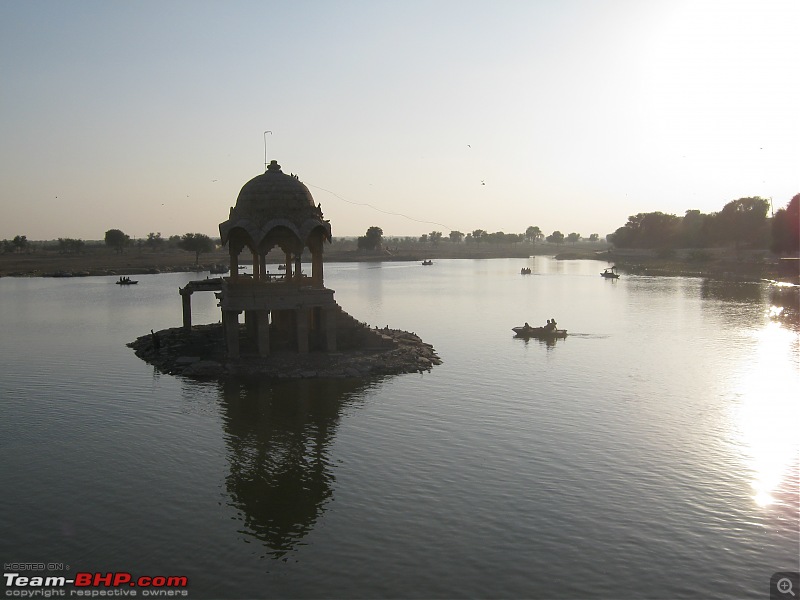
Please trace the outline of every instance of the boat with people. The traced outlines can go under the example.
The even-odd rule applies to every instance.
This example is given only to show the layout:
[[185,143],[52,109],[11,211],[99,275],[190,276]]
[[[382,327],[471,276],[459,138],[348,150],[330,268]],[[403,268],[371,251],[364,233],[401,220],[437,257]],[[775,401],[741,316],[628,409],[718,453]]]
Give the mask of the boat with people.
[[433,261],[429,259],[427,259],[422,261],[422,265],[425,266],[429,266],[433,264]]
[[610,268],[606,268],[600,275],[605,278],[613,279],[617,279],[620,277],[618,273],[616,273],[616,267],[614,266]]
[[523,267],[520,272],[520,273],[524,275],[533,273],[530,267]]
[[547,339],[562,338],[567,338],[567,330],[563,329],[558,329],[555,319],[548,319],[546,325],[541,327],[532,327],[526,322],[523,326],[511,328],[518,337]]
[[131,280],[130,277],[124,276],[120,276],[119,280],[115,282],[115,284],[120,285],[133,285],[138,284],[138,280]]

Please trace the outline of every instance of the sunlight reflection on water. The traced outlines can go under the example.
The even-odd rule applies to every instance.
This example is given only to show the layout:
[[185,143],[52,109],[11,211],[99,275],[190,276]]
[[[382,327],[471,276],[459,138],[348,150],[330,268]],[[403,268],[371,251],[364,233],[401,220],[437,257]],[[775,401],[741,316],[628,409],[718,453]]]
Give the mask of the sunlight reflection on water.
[[759,506],[764,507],[779,501],[774,495],[788,474],[793,463],[796,469],[800,446],[796,432],[797,424],[800,419],[800,408],[797,397],[800,381],[796,352],[797,336],[774,322],[770,322],[762,329],[752,334],[757,338],[756,353],[751,359],[739,365],[731,392],[738,401],[734,406],[736,433],[746,457],[746,467],[752,472],[754,499]]

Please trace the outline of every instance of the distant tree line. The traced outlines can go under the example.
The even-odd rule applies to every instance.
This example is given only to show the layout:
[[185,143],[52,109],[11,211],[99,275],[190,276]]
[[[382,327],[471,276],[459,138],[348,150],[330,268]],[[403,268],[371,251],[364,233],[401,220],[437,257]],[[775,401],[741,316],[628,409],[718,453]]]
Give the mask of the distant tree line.
[[[357,238],[357,249],[368,252],[380,250],[388,243],[396,247],[401,246],[424,245],[437,246],[443,242],[455,244],[465,243],[479,245],[483,243],[497,246],[504,245],[513,245],[524,243],[534,245],[538,242],[545,241],[559,245],[567,241],[573,244],[584,239],[579,233],[573,232],[566,236],[561,232],[557,230],[546,237],[538,226],[529,226],[524,233],[507,233],[500,231],[490,233],[485,230],[477,229],[465,234],[457,230],[453,230],[446,236],[440,231],[435,230],[424,234],[418,237],[392,237],[384,240],[382,228],[373,226],[367,229],[365,235]],[[600,238],[599,234],[593,233],[588,238],[588,242],[598,242]]]
[[747,197],[728,202],[718,213],[703,214],[698,210],[688,210],[683,217],[659,212],[641,213],[629,217],[626,224],[607,236],[607,240],[619,248],[666,250],[681,248],[703,248],[732,245],[739,248],[769,249],[778,254],[798,251],[798,234],[800,193],[789,202],[786,208],[778,210],[774,217],[768,218],[770,201],[760,197]]
[[[145,240],[138,240],[139,247],[146,247],[154,251],[165,248],[176,248],[194,253],[198,264],[200,254],[213,251],[216,246],[215,241],[207,235],[200,233],[187,233],[181,236],[174,235],[165,240],[159,232],[150,232]],[[131,244],[130,237],[119,229],[112,229],[105,232],[105,244],[121,254],[125,248]]]
[[[720,212],[705,214],[697,210],[687,210],[683,217],[660,212],[640,213],[629,217],[627,223],[605,238],[608,242],[619,248],[670,250],[680,248],[702,248],[731,245],[760,249],[769,249],[777,254],[800,253],[800,194],[796,194],[785,207],[778,209],[772,217],[767,217],[771,207],[770,201],[760,197],[747,197],[728,202]],[[479,228],[465,234],[454,229],[447,236],[435,230],[417,237],[394,237],[384,240],[382,228],[373,226],[357,239],[357,249],[368,252],[381,251],[387,241],[396,247],[423,244],[435,246],[441,243],[466,244],[516,245],[522,243],[535,244],[542,241],[558,245],[568,242],[574,244],[584,239],[579,233],[573,232],[566,235],[557,230],[546,236],[538,226],[528,226],[524,233],[489,232]],[[139,249],[147,248],[153,251],[168,248],[174,248],[194,252],[197,263],[201,253],[214,251],[218,241],[200,233],[190,233],[163,238],[160,232],[150,232],[146,238],[135,241]],[[105,231],[104,244],[120,254],[132,244],[131,237],[117,228]],[[11,240],[4,239],[0,243],[0,253],[23,253],[33,251],[34,246],[25,235],[17,235]],[[68,254],[78,254],[85,251],[86,244],[82,239],[58,238],[57,252]],[[593,233],[586,239],[590,242],[599,242],[600,234]]]
[[[154,251],[161,249],[179,249],[195,253],[196,263],[199,262],[199,254],[213,251],[219,242],[202,233],[187,233],[183,235],[174,235],[165,240],[160,233],[150,232],[146,239],[135,240],[135,244],[140,251],[144,248],[148,248]],[[55,248],[59,254],[83,254],[87,248],[87,244],[84,240],[71,238],[58,238],[57,243],[51,242],[30,242],[25,235],[19,235],[11,240],[0,240],[0,254],[13,253],[28,253],[38,249],[51,250]],[[122,254],[126,248],[135,245],[129,235],[118,229],[110,229],[105,232],[103,240],[104,245],[118,254]]]

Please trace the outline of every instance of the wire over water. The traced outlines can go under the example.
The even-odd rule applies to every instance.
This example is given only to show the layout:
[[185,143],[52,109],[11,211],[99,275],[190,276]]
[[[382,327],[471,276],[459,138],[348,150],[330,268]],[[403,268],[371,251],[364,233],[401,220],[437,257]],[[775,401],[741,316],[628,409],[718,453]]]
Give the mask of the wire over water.
[[450,229],[447,225],[437,222],[422,220],[414,218],[402,213],[387,211],[368,203],[351,201],[346,199],[335,193],[327,189],[312,184],[306,183],[307,186],[324,191],[347,203],[359,206],[365,206],[382,213],[395,216],[399,216],[418,223],[438,225],[446,229]]

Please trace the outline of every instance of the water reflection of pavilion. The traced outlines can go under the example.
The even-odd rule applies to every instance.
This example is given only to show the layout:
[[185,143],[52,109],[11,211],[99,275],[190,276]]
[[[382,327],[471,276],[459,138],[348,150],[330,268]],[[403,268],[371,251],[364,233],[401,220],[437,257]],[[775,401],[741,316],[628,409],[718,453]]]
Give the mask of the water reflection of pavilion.
[[226,485],[233,506],[243,514],[245,534],[257,537],[268,549],[267,554],[277,559],[291,551],[314,526],[331,496],[334,477],[329,452],[344,406],[358,401],[360,392],[369,387],[361,381],[343,380],[303,380],[281,383],[230,381],[222,384],[222,406],[230,469]]

